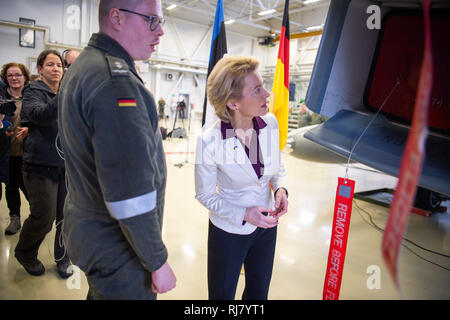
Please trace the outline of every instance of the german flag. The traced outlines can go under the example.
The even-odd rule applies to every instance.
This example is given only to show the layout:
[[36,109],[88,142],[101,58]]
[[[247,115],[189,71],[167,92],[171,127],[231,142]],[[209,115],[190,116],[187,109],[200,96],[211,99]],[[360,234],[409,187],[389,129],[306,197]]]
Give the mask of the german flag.
[[285,5],[281,31],[280,37],[278,57],[277,59],[275,75],[272,92],[270,103],[270,111],[275,114],[278,121],[279,129],[280,150],[285,147],[287,140],[289,104],[289,40],[290,36],[289,27],[289,0],[285,0]]
[[[227,52],[227,47],[225,27],[224,20],[224,9],[222,0],[218,0],[217,3],[215,15],[210,53],[208,69],[207,78],[211,72],[215,65]],[[214,112],[213,108],[209,105],[206,94],[206,89],[205,94],[203,110],[202,121],[202,128],[206,124],[207,126],[212,123],[215,119],[207,119],[211,117],[217,119]]]
[[120,98],[122,99],[118,99],[118,106],[121,107],[136,107],[136,100],[131,98]]

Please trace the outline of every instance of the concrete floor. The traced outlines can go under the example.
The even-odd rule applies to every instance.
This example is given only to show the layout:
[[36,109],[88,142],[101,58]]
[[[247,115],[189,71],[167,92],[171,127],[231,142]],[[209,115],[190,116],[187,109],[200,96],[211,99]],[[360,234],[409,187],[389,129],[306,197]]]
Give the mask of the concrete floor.
[[[345,166],[341,164],[327,164],[304,161],[283,152],[283,160],[288,174],[289,190],[289,211],[280,221],[274,267],[269,299],[298,300],[321,300],[330,240],[337,178],[345,174]],[[369,213],[377,225],[383,228],[388,216],[388,208],[359,200],[354,201],[340,299],[450,299],[450,259],[425,251],[409,243],[405,243],[414,253],[403,247],[400,256],[400,279],[402,295],[396,290],[381,256],[381,245],[382,233],[367,223]],[[164,140],[168,170],[168,182],[163,231],[163,237],[169,253],[169,262],[177,275],[177,287],[169,293],[157,296],[160,300],[182,299],[207,300],[206,254],[208,214],[206,209],[194,199],[194,165],[195,135],[201,130],[198,122],[192,122],[191,139]],[[88,288],[84,274],[76,268],[74,277],[62,281],[58,276],[53,258],[54,228],[47,236],[40,248],[39,257],[46,267],[46,273],[39,277],[29,276],[14,258],[14,250],[20,234],[5,236],[3,232],[9,222],[8,212],[4,198],[0,205],[0,299],[85,299]],[[424,247],[450,256],[450,215],[448,209],[446,213],[434,213],[429,217],[411,214],[406,238]],[[359,165],[352,165],[349,171],[350,178],[356,180],[356,192],[395,187],[396,179]],[[369,289],[367,283],[373,266],[379,269],[380,288]],[[22,210],[22,221],[29,215],[29,205],[23,197]],[[243,290],[243,275],[241,275],[236,295],[239,300]],[[449,202],[443,204],[449,206]]]

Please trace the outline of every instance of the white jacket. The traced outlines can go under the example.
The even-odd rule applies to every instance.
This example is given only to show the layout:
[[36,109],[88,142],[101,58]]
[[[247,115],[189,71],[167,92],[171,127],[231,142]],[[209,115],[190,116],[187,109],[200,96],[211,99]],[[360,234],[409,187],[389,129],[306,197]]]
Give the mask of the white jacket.
[[[247,208],[255,206],[262,206],[274,209],[274,192],[283,186],[287,191],[285,170],[281,160],[281,155],[279,147],[279,131],[276,117],[272,113],[268,113],[260,118],[268,125],[260,130],[259,135],[260,150],[264,167],[263,175],[259,180],[246,153],[244,147],[236,137],[223,139],[221,131],[221,120],[217,121],[213,126],[198,137],[196,153],[195,176],[196,199],[209,210],[210,221],[217,227],[227,232],[237,234],[251,234],[257,227],[248,222],[243,224],[244,215]],[[274,187],[272,192],[270,183]]]

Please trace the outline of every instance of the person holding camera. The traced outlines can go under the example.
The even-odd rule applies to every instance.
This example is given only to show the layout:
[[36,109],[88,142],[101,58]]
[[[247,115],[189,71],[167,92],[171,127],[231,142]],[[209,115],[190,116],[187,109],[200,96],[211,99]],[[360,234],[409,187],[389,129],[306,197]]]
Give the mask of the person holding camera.
[[23,64],[11,62],[3,65],[1,73],[1,79],[6,85],[1,91],[1,98],[5,100],[15,100],[12,102],[7,102],[2,104],[0,108],[0,117],[8,120],[10,125],[0,133],[1,137],[2,151],[4,168],[3,172],[6,176],[2,175],[6,184],[6,197],[7,205],[10,211],[10,222],[5,231],[5,235],[13,235],[21,228],[20,215],[21,202],[20,189],[28,200],[28,195],[24,183],[22,170],[23,162],[23,139],[28,135],[28,128],[24,128],[20,127],[20,114],[22,107],[22,91],[24,87],[30,80],[30,75],[29,71]]
[[8,167],[9,159],[9,141],[8,135],[7,137],[5,133],[6,131],[5,124],[4,126],[3,121],[5,118],[5,114],[0,113],[0,199],[1,201],[2,193],[2,189],[1,182],[2,182],[6,184],[8,181],[8,171],[9,165]]
[[24,143],[24,181],[29,195],[30,215],[25,221],[15,251],[15,257],[28,273],[35,276],[42,275],[45,271],[44,265],[38,259],[38,250],[47,233],[51,230],[56,217],[56,229],[54,247],[54,258],[57,265],[57,271],[61,278],[68,278],[73,272],[70,261],[61,238],[61,234],[63,215],[63,208],[66,195],[66,186],[64,161],[58,152],[57,97],[63,72],[63,60],[58,51],[48,49],[41,52],[37,59],[37,68],[41,79],[29,83],[23,90],[23,104],[21,112],[21,123],[29,129],[27,138]]

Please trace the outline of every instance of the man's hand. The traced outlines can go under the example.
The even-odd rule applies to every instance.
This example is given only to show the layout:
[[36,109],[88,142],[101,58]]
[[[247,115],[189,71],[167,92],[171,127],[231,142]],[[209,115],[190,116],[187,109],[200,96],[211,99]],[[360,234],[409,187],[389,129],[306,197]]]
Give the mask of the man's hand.
[[156,293],[164,293],[169,291],[176,287],[176,278],[170,266],[167,261],[160,267],[160,268],[152,273],[152,291]]

